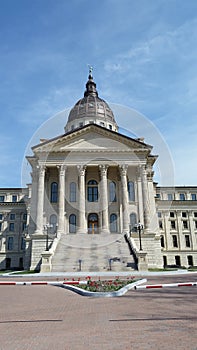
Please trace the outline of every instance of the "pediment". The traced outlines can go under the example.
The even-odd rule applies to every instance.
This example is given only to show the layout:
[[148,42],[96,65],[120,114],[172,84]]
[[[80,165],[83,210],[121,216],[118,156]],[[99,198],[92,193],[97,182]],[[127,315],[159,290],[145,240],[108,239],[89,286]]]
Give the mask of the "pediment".
[[104,152],[119,152],[144,151],[150,151],[152,147],[146,144],[125,136],[100,127],[95,125],[91,125],[78,130],[68,134],[65,134],[61,136],[42,143],[32,148],[35,153],[39,152],[67,152],[71,151],[76,152],[93,152],[97,151]]

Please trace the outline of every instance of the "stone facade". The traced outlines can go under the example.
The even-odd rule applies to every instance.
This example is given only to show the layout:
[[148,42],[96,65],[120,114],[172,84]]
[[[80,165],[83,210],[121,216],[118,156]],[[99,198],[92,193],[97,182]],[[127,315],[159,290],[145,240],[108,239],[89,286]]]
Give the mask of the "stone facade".
[[[90,73],[83,98],[77,102],[71,111],[65,129],[65,134],[50,140],[45,140],[32,148],[33,154],[27,158],[32,168],[32,183],[25,189],[0,189],[0,236],[1,240],[0,255],[0,269],[22,268],[34,270],[49,271],[55,270],[74,271],[83,265],[86,270],[95,270],[116,268],[120,270],[125,270],[137,267],[134,262],[138,262],[138,269],[160,268],[164,265],[197,265],[197,188],[188,187],[166,188],[156,186],[153,181],[153,166],[157,158],[152,153],[152,147],[140,139],[136,139],[120,134],[113,113],[105,102],[99,98],[93,78]],[[129,259],[132,254],[133,260]]]

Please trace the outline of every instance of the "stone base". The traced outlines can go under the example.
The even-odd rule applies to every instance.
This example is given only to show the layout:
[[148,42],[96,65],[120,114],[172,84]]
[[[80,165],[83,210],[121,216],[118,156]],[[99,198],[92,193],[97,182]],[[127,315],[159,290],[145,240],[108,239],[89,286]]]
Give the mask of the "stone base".
[[148,254],[142,251],[140,251],[136,252],[136,253],[138,260],[138,271],[148,271],[147,255]]
[[51,272],[52,268],[51,262],[52,254],[51,252],[47,251],[46,251],[41,254],[42,256],[42,261],[41,265],[40,272]]

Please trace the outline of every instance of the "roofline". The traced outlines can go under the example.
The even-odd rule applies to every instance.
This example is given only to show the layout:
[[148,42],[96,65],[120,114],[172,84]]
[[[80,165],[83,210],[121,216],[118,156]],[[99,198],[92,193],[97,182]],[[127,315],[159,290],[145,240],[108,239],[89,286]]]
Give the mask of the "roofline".
[[40,145],[45,145],[51,142],[64,137],[65,136],[70,135],[76,132],[76,131],[83,130],[85,129],[93,126],[100,129],[100,130],[104,130],[103,129],[114,135],[119,135],[124,138],[128,140],[131,140],[141,145],[143,145],[147,147],[152,149],[154,147],[144,142],[139,141],[138,139],[132,138],[123,134],[106,128],[99,125],[95,123],[90,123],[92,124],[87,124],[81,127],[75,128],[75,129],[68,132],[55,137],[43,142],[36,145],[32,147],[32,151],[33,150],[36,148],[42,146]]

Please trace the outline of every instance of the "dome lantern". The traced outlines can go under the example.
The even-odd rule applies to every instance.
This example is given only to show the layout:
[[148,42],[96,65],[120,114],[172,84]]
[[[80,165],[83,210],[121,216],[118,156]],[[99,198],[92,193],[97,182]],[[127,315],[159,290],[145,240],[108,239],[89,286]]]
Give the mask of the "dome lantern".
[[71,110],[69,114],[67,123],[65,127],[65,131],[66,133],[78,128],[82,127],[85,125],[94,123],[114,131],[118,131],[118,127],[111,109],[108,105],[103,99],[99,98],[98,93],[96,89],[96,84],[93,79],[92,71],[92,67],[89,67],[89,73],[88,80],[86,84],[86,89],[84,93],[84,97],[77,102]]

